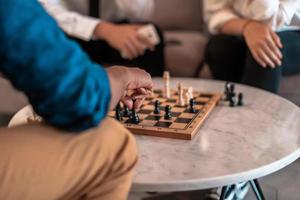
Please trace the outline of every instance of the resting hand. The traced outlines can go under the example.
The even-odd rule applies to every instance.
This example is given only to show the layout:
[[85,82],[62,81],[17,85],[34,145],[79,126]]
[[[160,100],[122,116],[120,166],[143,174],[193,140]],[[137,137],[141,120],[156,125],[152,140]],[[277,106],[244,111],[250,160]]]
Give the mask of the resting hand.
[[246,24],[243,31],[243,34],[249,49],[250,49],[252,55],[257,62],[258,63],[263,67],[267,67],[268,66],[274,68],[281,65],[282,63],[282,54],[279,49],[283,47],[283,46],[280,39],[278,35],[268,27],[265,25],[259,22],[251,21]]
[[94,36],[97,38],[105,40],[110,46],[118,50],[123,54],[129,59],[133,59],[138,57],[144,55],[146,49],[154,49],[153,43],[152,45],[149,40],[144,38],[143,37],[138,35],[137,30],[143,26],[141,25],[117,25],[110,23],[106,22],[102,22],[97,25],[97,26],[94,32]]

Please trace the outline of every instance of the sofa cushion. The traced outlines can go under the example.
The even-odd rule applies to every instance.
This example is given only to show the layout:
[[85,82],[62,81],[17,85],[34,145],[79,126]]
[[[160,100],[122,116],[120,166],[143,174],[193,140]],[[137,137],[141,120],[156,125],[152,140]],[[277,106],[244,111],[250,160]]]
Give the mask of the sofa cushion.
[[203,23],[202,10],[202,1],[198,0],[155,0],[155,8],[154,15],[152,21],[157,24],[164,29],[179,29],[194,30],[198,30],[198,31],[202,30]]
[[202,62],[204,57],[204,51],[207,41],[205,36],[199,32],[193,31],[165,31],[165,37],[166,45],[165,52],[166,64],[167,68],[173,76],[196,76],[196,71],[199,66]]

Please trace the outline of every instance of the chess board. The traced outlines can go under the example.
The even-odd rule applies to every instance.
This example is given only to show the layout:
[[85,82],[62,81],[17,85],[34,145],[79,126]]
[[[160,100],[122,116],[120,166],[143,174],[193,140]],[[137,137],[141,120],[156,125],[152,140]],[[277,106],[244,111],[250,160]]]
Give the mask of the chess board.
[[[205,120],[214,108],[218,103],[222,96],[222,94],[218,93],[201,93],[196,91],[192,92],[195,99],[195,113],[190,113],[189,105],[183,106],[178,105],[178,93],[175,91],[171,91],[171,98],[168,99],[163,97],[161,90],[156,90],[153,95],[145,100],[141,108],[137,112],[141,121],[137,124],[130,123],[130,119],[127,117],[123,117],[121,123],[133,133],[137,134],[155,136],[179,139],[191,140],[194,137]],[[164,120],[164,109],[167,104],[171,106],[172,119],[168,120]],[[154,102],[159,99],[160,105],[160,114],[154,114]],[[109,113],[109,117],[115,117],[115,110]]]

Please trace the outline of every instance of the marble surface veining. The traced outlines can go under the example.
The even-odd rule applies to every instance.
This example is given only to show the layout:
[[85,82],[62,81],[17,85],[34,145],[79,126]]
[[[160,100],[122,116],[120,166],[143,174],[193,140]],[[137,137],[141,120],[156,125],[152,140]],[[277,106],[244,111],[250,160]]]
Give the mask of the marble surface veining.
[[[244,92],[245,106],[232,108],[228,106],[228,103],[221,102],[214,110],[199,131],[196,137],[191,141],[180,140],[145,136],[136,136],[140,153],[139,160],[135,172],[132,189],[134,191],[176,191],[200,189],[215,187],[261,177],[274,172],[286,166],[295,160],[300,156],[300,109],[290,102],[278,96],[262,90],[240,85],[236,85],[236,92]],[[213,92],[224,92],[224,82],[213,81],[194,79],[181,79],[171,78],[171,88],[177,88],[177,84],[181,82],[186,86],[193,86],[194,90]],[[155,87],[160,89],[163,85],[161,79],[155,79]]]

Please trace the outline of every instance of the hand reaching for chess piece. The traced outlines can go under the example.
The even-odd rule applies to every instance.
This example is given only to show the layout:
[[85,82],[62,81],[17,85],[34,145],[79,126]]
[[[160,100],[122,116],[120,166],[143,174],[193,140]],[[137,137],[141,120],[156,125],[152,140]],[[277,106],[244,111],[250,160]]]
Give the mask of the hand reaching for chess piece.
[[[138,68],[130,68],[119,66],[115,66],[106,69],[109,77],[111,92],[111,97],[110,110],[112,110],[121,99],[125,105],[129,108],[139,108],[143,102],[146,97],[152,94],[153,87],[153,83],[150,74],[143,70]],[[135,100],[135,103],[132,101]]]

